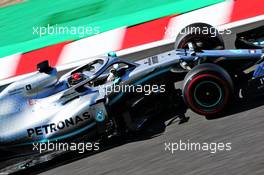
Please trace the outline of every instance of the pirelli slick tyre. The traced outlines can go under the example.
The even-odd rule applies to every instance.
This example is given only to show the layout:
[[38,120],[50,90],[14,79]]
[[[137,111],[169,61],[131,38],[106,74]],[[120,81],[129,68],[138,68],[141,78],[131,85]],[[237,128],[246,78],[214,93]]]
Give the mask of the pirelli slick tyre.
[[[221,36],[218,31],[213,27],[207,24],[203,23],[196,23],[188,26],[183,29],[177,37],[174,45],[175,49],[188,49],[188,43],[192,43],[192,44],[200,49],[205,50],[220,50],[225,48],[223,40]],[[204,31],[206,30],[207,32]]]
[[204,63],[193,68],[186,76],[184,80],[183,87],[183,97],[185,102],[189,107],[191,109],[195,112],[199,114],[204,115],[208,117],[220,114],[227,105],[229,101],[233,95],[233,85],[232,80],[230,76],[226,70],[219,66],[215,64],[208,63]]

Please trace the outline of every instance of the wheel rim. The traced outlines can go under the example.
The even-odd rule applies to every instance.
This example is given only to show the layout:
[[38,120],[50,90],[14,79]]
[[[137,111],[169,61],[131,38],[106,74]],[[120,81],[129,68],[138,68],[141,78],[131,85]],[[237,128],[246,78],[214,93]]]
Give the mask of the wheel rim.
[[205,81],[201,82],[195,87],[194,92],[194,99],[197,104],[203,107],[207,108],[211,108],[216,106],[222,101],[223,97],[223,93],[221,87],[216,83],[212,81]]

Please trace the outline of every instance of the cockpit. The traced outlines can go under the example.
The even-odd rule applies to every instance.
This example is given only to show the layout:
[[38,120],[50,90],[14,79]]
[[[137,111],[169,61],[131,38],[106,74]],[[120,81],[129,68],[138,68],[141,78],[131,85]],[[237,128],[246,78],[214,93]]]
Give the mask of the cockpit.
[[72,86],[77,84],[87,79],[90,79],[98,73],[104,66],[107,62],[109,60],[102,58],[103,59],[99,58],[100,59],[97,59],[84,66],[83,66],[72,71],[70,77],[69,75],[68,82],[69,86]]
[[103,57],[105,58],[100,58],[96,59],[85,65],[76,69],[71,72],[67,79],[68,86],[71,87],[76,85],[84,81],[86,81],[89,86],[95,86],[102,85],[102,84],[114,81],[123,76],[127,71],[129,69],[136,66],[135,64],[128,62],[115,58]]

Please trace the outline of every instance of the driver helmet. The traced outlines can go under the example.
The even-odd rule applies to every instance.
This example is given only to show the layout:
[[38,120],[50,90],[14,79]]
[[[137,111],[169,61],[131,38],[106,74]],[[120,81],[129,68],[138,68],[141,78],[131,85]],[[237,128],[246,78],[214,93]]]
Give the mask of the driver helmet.
[[84,77],[82,73],[78,72],[77,73],[73,73],[70,78],[70,85],[74,85],[79,83],[80,82],[84,80]]

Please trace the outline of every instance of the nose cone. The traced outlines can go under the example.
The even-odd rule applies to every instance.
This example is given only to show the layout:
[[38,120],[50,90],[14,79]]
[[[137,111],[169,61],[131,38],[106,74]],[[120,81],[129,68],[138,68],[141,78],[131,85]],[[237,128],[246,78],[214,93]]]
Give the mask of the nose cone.
[[25,110],[27,108],[27,104],[26,100],[22,97],[18,96],[7,96],[3,98],[0,98],[0,145],[5,144],[12,143],[10,142],[15,142],[23,137],[25,131],[20,127],[23,127],[26,123],[27,125],[27,120],[25,120],[25,116],[21,115]]
[[[0,152],[1,150],[5,152],[8,151],[15,153],[20,153],[22,154],[32,150],[32,146],[31,142],[34,141],[34,140],[28,137],[26,128],[21,128],[26,121],[22,122],[19,120],[16,121],[13,116],[9,116],[10,118],[10,122],[2,123],[0,120]],[[25,152],[24,152],[20,150],[25,150]],[[9,118],[6,116],[5,116],[5,117]]]

